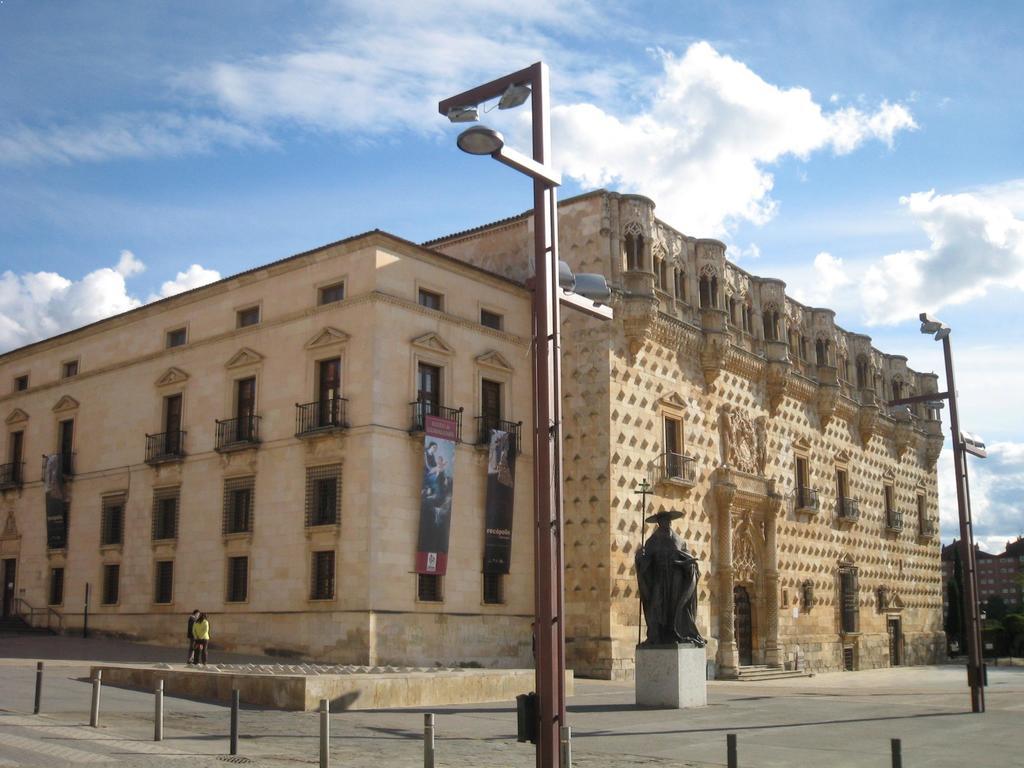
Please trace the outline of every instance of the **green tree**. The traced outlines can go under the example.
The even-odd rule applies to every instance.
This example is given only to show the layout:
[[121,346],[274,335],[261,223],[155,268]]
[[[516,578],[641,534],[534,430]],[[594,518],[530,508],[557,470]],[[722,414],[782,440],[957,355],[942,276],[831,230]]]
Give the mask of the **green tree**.
[[963,571],[960,556],[959,546],[954,548],[953,575],[947,585],[947,595],[948,609],[944,629],[947,635],[947,642],[957,641],[963,649],[966,635],[965,620],[963,612]]
[[985,607],[986,616],[989,620],[1000,621],[1008,614],[1008,607],[1004,599],[999,596],[994,596],[987,601]]

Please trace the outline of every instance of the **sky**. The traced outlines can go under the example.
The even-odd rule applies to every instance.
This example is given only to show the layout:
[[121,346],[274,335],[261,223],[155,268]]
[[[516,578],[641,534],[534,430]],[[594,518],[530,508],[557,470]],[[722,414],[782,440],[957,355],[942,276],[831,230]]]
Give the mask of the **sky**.
[[[176,2],[0,0],[0,352],[295,253],[377,227],[419,242],[524,211],[531,203],[529,182],[504,167],[459,153],[453,143],[458,130],[437,113],[438,100],[543,59],[551,68],[553,156],[564,177],[562,198],[600,187],[652,197],[658,217],[688,235],[724,239],[730,259],[755,274],[782,278],[798,301],[834,308],[844,329],[868,334],[884,352],[906,354],[915,370],[942,372],[941,345],[918,333],[917,313],[931,311],[951,326],[963,428],[985,438],[991,455],[969,464],[976,537],[992,552],[1024,532],[1024,336],[1019,328],[1024,285],[1024,85],[1024,5],[1002,2],[612,2],[604,0],[405,0],[368,3],[339,0]],[[939,459],[942,539],[957,535],[950,450]],[[485,121],[525,148],[528,112],[522,109],[483,114]]]

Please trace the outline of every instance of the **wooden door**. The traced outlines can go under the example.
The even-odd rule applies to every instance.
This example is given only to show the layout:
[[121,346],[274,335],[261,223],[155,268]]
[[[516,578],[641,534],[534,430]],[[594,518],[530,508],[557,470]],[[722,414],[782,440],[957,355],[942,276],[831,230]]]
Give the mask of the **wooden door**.
[[733,591],[734,605],[734,634],[738,652],[740,665],[748,666],[753,664],[753,622],[751,601],[747,589],[742,586],[735,586]]
[[437,415],[441,401],[441,367],[419,362],[418,368],[417,399],[421,404],[422,415]]
[[253,431],[253,421],[255,413],[255,394],[256,381],[255,376],[236,381],[236,417],[237,421],[236,434],[239,441],[252,439]]
[[336,426],[340,420],[340,358],[332,358],[318,362],[318,380],[317,393],[319,422],[318,427]]
[[59,448],[63,474],[69,476],[73,473],[73,465],[72,461],[74,441],[74,419],[60,421],[59,428],[59,436],[60,444]]
[[501,383],[483,379],[481,393],[481,414],[483,418],[483,427],[489,435],[489,430],[498,428],[502,413],[501,406]]
[[14,616],[15,585],[16,569],[17,562],[16,559],[3,559],[3,584],[2,617]]
[[164,454],[171,456],[179,454],[181,447],[182,395],[178,394],[164,398]]
[[13,465],[11,469],[11,480],[16,483],[22,482],[23,443],[24,435],[25,434],[21,431],[11,433],[10,454],[9,452],[10,461]]

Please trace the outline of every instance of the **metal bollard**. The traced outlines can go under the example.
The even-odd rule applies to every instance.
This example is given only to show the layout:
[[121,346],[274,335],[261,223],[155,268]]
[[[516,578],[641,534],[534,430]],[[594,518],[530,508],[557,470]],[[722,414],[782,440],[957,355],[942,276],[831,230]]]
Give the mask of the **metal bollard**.
[[424,716],[424,768],[435,768],[435,738],[434,717],[434,713],[426,713]]
[[163,741],[163,694],[164,684],[163,680],[159,680],[156,685],[155,692],[154,731],[154,741]]
[[41,699],[44,665],[41,661],[37,663],[34,702],[34,714],[39,714],[41,706]]
[[98,721],[100,701],[101,681],[101,671],[97,670],[93,679],[92,698],[90,718],[90,727],[98,727]]
[[329,742],[330,738],[329,731],[329,699],[320,699],[320,768],[329,768],[330,757],[329,756]]
[[902,749],[901,740],[893,738],[891,741],[892,768],[902,768]]
[[727,734],[727,764],[728,768],[738,768],[737,739],[736,734]]
[[560,732],[561,764],[562,768],[571,768],[572,763],[571,750],[571,726],[561,726]]
[[230,725],[230,755],[238,755],[238,750],[239,711],[240,697],[239,689],[232,689],[232,695]]

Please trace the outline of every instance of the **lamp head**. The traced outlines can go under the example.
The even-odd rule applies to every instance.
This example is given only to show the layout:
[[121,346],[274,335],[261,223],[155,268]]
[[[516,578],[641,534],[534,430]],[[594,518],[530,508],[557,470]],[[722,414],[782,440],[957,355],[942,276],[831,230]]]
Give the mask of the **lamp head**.
[[576,284],[576,277],[572,271],[568,263],[559,259],[558,266],[558,282],[561,289],[567,292],[573,292]]
[[478,114],[478,109],[476,105],[466,105],[468,106],[453,107],[448,110],[447,115],[448,119],[453,123],[475,122],[479,119]]
[[502,110],[517,107],[524,103],[531,94],[530,86],[523,84],[511,84],[505,91],[501,97],[498,104],[498,109]]
[[592,301],[597,304],[606,304],[611,296],[611,290],[604,275],[593,273],[577,273],[575,276],[575,285],[574,292]]
[[504,145],[504,140],[502,134],[483,125],[470,127],[461,133],[457,139],[457,146],[465,152],[475,155],[491,155],[500,150]]
[[940,321],[932,317],[926,313],[922,313],[918,316],[921,321],[921,333],[935,336],[936,340],[941,340],[949,335],[950,329]]

